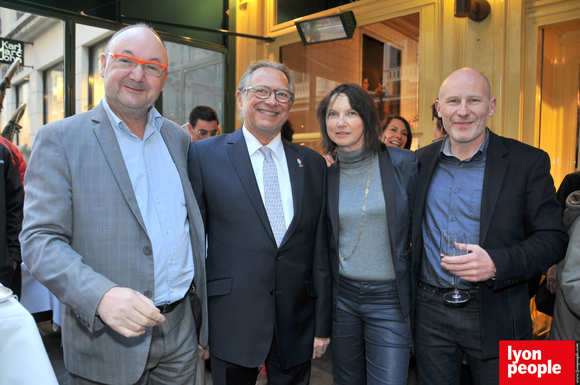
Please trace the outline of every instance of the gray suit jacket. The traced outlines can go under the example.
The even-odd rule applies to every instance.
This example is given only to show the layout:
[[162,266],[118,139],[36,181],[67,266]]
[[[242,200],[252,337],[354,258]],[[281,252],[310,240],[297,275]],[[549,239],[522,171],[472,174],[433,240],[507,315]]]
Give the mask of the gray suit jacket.
[[[124,338],[94,316],[104,293],[114,286],[129,287],[149,297],[154,297],[154,267],[151,246],[115,134],[103,107],[100,103],[93,110],[45,126],[37,133],[25,180],[26,191],[25,214],[21,238],[23,259],[33,275],[63,302],[62,317],[63,339],[66,368],[73,373],[97,382],[123,384],[136,382],[143,372],[149,350],[152,329],[148,329],[144,335],[134,338]],[[207,346],[207,317],[203,222],[187,176],[186,163],[189,141],[189,135],[174,123],[164,119],[161,133],[181,178],[188,212],[195,267],[195,281],[203,306],[203,324],[199,344]]]

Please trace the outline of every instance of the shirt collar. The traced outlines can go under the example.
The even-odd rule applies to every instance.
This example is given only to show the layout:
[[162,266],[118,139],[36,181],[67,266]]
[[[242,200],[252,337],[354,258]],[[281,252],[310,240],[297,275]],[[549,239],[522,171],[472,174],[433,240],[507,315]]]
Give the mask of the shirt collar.
[[[485,137],[484,141],[477,151],[470,157],[464,160],[466,162],[480,158],[480,154],[485,155],[487,151],[489,140],[489,128],[486,127],[485,132]],[[448,134],[443,141],[441,148],[440,154],[449,157],[458,158],[451,154],[451,143]]]
[[[263,146],[255,136],[246,129],[244,124],[244,126],[242,126],[242,130],[250,156],[251,156]],[[283,159],[284,149],[280,132],[265,146],[270,148],[277,158],[279,160]]]
[[[156,107],[151,107],[148,112],[147,119],[147,125],[143,139],[146,140],[149,136],[155,132],[159,133],[163,122],[163,118],[155,108]],[[102,102],[103,107],[107,115],[112,126],[117,130],[125,135],[136,137],[138,137],[130,132],[130,131],[124,122],[113,112],[108,103],[105,96],[103,97]]]

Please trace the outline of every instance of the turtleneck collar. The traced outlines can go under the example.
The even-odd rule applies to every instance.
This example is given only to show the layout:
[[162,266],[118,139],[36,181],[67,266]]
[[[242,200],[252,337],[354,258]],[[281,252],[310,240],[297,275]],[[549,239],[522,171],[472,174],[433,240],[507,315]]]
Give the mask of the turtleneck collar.
[[363,164],[368,164],[368,156],[364,152],[364,145],[362,147],[356,150],[348,152],[342,151],[337,148],[337,157],[341,164],[341,167],[347,166],[355,167],[359,166]]

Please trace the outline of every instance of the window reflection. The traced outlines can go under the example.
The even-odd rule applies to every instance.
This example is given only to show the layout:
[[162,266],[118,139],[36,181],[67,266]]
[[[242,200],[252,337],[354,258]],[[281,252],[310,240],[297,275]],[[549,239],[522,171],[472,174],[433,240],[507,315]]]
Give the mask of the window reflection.
[[27,81],[17,86],[17,96],[16,107],[20,106],[22,103],[26,103],[27,105],[26,109],[19,123],[21,127],[20,133],[15,136],[14,143],[18,145],[24,145],[26,144],[31,145],[30,120],[30,113],[29,90],[29,82]]
[[45,114],[44,123],[46,124],[63,119],[64,117],[64,87],[63,66],[62,62],[56,66],[44,72],[44,86]]
[[94,108],[101,101],[104,96],[104,80],[100,73],[101,65],[101,54],[105,52],[108,41],[108,39],[106,39],[91,47],[90,52],[91,61],[90,62],[90,75],[89,80],[90,84],[89,101],[89,109]]
[[170,42],[166,42],[170,60],[170,71],[163,94],[163,116],[181,125],[188,121],[190,110],[199,105],[205,105],[211,107],[217,112],[219,120],[223,123],[223,113],[222,98],[223,86],[222,61],[223,54],[213,51]]
[[[419,15],[418,13],[357,28],[352,39],[305,46],[301,42],[281,47],[280,60],[291,69],[295,84],[296,100],[290,112],[289,118],[295,130],[295,141],[319,150],[319,127],[316,118],[316,107],[321,99],[339,83],[353,83],[363,85],[366,78],[369,92],[375,101],[379,115],[383,119],[389,116],[400,115],[407,119],[413,128],[418,127],[419,29]],[[418,140],[414,139],[414,148],[418,147]]]

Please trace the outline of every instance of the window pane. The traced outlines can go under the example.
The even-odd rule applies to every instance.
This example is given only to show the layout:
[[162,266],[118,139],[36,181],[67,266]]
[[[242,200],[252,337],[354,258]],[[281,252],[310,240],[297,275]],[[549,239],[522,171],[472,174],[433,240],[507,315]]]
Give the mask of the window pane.
[[64,88],[63,67],[62,63],[46,71],[45,74],[45,89],[44,96],[46,104],[45,124],[47,124],[64,118]]
[[222,62],[189,71],[185,75],[186,94],[185,95],[185,105],[190,107],[187,112],[186,120],[188,119],[189,113],[193,108],[199,105],[205,105],[214,109],[217,113],[220,122],[223,122],[222,111]]
[[[20,123],[23,127],[18,137],[13,139],[20,145],[31,145],[40,127],[47,122],[62,118],[64,111],[64,94],[62,70],[62,64],[58,71],[60,75],[56,77],[48,73],[54,68],[54,64],[63,62],[64,41],[63,30],[63,21],[0,7],[2,19],[2,34],[18,41],[22,41],[30,44],[24,44],[23,63],[16,72],[12,80],[13,87],[7,91],[3,105],[4,109],[0,115],[1,128],[3,128],[22,102],[27,102],[27,107]],[[48,105],[51,109],[51,114],[46,109]],[[7,63],[0,67],[8,67]]]
[[91,68],[90,81],[92,81],[90,89],[90,103],[89,108],[91,109],[95,107],[101,101],[104,96],[104,80],[101,75],[100,71],[101,63],[101,55],[105,50],[107,45],[108,39],[107,39],[91,47],[90,52],[90,61],[91,59],[90,68]]
[[223,73],[222,68],[223,57],[222,53],[170,42],[166,42],[170,58],[169,74],[163,94],[163,116],[181,125],[188,121],[190,110],[199,105],[207,105],[216,111],[221,123],[223,112],[222,102],[223,90]]
[[163,95],[163,116],[168,119],[174,121],[180,125],[184,123],[183,113],[184,107],[182,103],[182,90],[181,73],[171,71],[168,76]]
[[31,145],[30,120],[30,113],[29,90],[29,82],[25,82],[17,87],[17,106],[19,106],[23,103],[27,104],[25,111],[19,123],[22,128],[19,133],[16,140],[14,142],[19,145]]
[[[290,112],[289,119],[295,130],[295,140],[318,150],[319,126],[316,117],[316,108],[321,99],[339,83],[355,83],[364,86],[364,79],[368,80],[368,91],[375,101],[379,115],[383,119],[389,116],[400,115],[407,119],[413,128],[418,127],[419,14],[414,14],[357,28],[352,39],[305,46],[301,42],[281,47],[280,60],[291,69],[295,84],[296,100]],[[416,149],[418,143],[414,137],[413,143]]]

